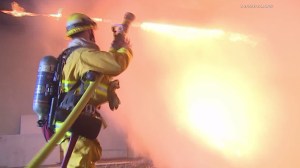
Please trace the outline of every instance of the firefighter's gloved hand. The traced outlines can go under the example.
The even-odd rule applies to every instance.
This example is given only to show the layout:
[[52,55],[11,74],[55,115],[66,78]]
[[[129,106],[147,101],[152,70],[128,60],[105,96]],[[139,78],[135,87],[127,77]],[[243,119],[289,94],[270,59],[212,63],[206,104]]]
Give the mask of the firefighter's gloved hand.
[[128,48],[132,47],[130,46],[130,42],[129,39],[125,38],[125,34],[123,33],[119,33],[115,35],[114,34],[114,39],[111,45],[111,47],[117,50],[123,47]]
[[115,90],[120,88],[119,81],[117,80],[113,80],[115,81],[111,81],[108,87],[107,93],[107,97],[109,104],[109,106],[112,111],[118,109],[120,102],[121,104],[120,100],[117,95],[115,91]]

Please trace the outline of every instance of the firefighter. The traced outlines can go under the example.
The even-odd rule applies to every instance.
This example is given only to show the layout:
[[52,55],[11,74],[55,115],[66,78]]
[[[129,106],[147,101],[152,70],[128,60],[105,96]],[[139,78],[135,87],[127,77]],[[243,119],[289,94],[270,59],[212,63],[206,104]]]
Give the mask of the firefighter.
[[[130,46],[128,40],[125,40],[124,34],[119,33],[120,36],[115,36],[109,51],[101,51],[95,41],[94,31],[97,26],[93,20],[84,14],[79,13],[75,13],[68,16],[66,27],[66,34],[71,40],[69,43],[68,48],[77,46],[81,46],[74,50],[69,56],[63,69],[62,80],[62,88],[63,92],[67,92],[78,80],[82,79],[85,74],[90,71],[97,72],[105,76],[104,77],[98,87],[95,91],[94,95],[86,106],[89,106],[89,110],[93,109],[96,114],[95,110],[98,106],[109,101],[111,110],[118,108],[119,103],[118,97],[113,93],[108,92],[115,89],[110,89],[110,86],[118,87],[118,83],[114,82],[112,84],[112,77],[116,76],[123,72],[127,67],[132,57],[132,51]],[[68,168],[94,168],[96,161],[100,160],[102,152],[101,146],[97,139],[89,139],[79,135],[79,139],[78,139],[68,164]],[[61,146],[65,154],[68,150],[69,138],[66,134],[66,138],[62,141]],[[58,128],[61,123],[57,121],[56,125]],[[114,96],[110,98],[109,94]]]

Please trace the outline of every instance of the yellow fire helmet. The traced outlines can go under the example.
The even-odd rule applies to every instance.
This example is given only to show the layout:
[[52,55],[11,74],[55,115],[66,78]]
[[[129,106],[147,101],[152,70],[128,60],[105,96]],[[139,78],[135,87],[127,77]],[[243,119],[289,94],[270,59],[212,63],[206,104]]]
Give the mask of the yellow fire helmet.
[[69,37],[73,35],[74,34],[87,30],[92,29],[96,29],[97,25],[92,19],[85,15],[80,13],[73,13],[68,17],[66,25],[66,35]]

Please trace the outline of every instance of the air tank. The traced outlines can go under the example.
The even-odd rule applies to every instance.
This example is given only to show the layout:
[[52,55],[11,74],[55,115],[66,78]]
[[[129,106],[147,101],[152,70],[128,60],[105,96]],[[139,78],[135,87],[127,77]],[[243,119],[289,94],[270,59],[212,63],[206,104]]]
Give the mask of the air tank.
[[38,126],[42,127],[46,120],[47,120],[49,111],[50,111],[51,97],[55,96],[57,85],[57,83],[53,80],[54,78],[56,66],[58,61],[56,60],[58,59],[53,56],[44,56],[40,61],[37,76],[36,82],[33,99],[33,110],[38,116]]

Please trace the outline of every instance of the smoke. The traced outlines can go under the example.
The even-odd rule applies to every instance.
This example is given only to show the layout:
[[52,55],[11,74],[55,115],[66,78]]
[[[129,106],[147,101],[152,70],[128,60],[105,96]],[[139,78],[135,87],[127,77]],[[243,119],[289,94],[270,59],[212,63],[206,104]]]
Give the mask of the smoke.
[[[66,16],[73,12],[81,12],[93,17],[100,17],[112,20],[112,24],[121,22],[125,12],[129,11],[136,14],[138,23],[146,21],[196,27],[206,29],[220,29],[225,33],[217,37],[197,37],[190,39],[181,38],[177,32],[172,35],[162,34],[158,31],[147,31],[138,27],[133,27],[128,31],[134,53],[134,57],[127,71],[118,77],[121,82],[121,88],[118,92],[122,103],[118,111],[112,112],[104,107],[104,115],[128,135],[128,142],[137,155],[145,156],[152,160],[158,168],[203,167],[221,168],[234,167],[256,168],[261,167],[299,167],[299,137],[297,131],[300,125],[297,121],[299,117],[298,110],[299,88],[298,55],[299,23],[293,19],[300,15],[295,6],[275,0],[263,3],[273,5],[273,8],[240,8],[244,4],[250,4],[248,1],[232,2],[199,0],[175,1],[95,1],[66,1],[31,1],[33,6],[27,6],[24,1],[19,2],[26,10],[37,13],[55,13],[59,8],[63,8],[63,15]],[[1,41],[1,50],[6,57],[1,59],[2,82],[1,111],[13,112],[4,115],[8,120],[12,118],[13,113],[32,114],[31,101],[27,97],[32,97],[38,61],[44,55],[58,55],[67,44],[64,34],[65,19],[58,20],[44,17],[31,17],[17,18],[1,15],[5,20],[5,29],[1,29],[1,37],[7,42]],[[112,37],[109,23],[100,23],[99,28],[95,35],[98,43],[103,50],[108,50]],[[2,129],[0,133],[18,133],[17,126],[2,120],[14,130]],[[10,73],[6,72],[11,67],[15,67]],[[254,1],[251,4],[262,3]],[[21,103],[15,106],[16,101]]]
[[[211,8],[216,7],[213,12],[197,10],[195,6],[191,7],[183,6],[190,9],[190,14],[184,12],[184,16],[177,17],[179,12],[172,13],[173,17],[168,13],[164,13],[157,19],[165,21],[166,16],[173,18],[168,21],[174,23],[180,23],[182,18],[191,18],[190,25],[202,27],[198,20],[204,20],[204,28],[216,27],[224,30],[226,34],[220,38],[214,39],[195,39],[190,41],[178,38],[178,33],[172,37],[154,32],[146,32],[140,31],[132,33],[135,57],[127,72],[121,76],[122,84],[121,97],[123,103],[118,114],[111,114],[128,134],[128,141],[136,151],[152,159],[157,167],[267,167],[299,167],[295,156],[299,155],[297,142],[298,138],[296,128],[300,127],[295,118],[297,109],[294,101],[298,92],[297,86],[299,74],[296,69],[298,61],[295,56],[300,53],[296,51],[296,40],[299,34],[296,30],[300,25],[290,20],[293,16],[299,15],[292,6],[272,1],[273,9],[243,9],[239,6],[245,2],[228,4],[208,3],[203,3]],[[246,36],[248,40],[232,40],[230,33]],[[189,115],[193,110],[199,113],[191,117],[197,117],[191,120]],[[187,21],[182,21],[183,25],[187,25]],[[168,8],[177,3],[163,7]],[[196,109],[192,109],[193,101]]]

